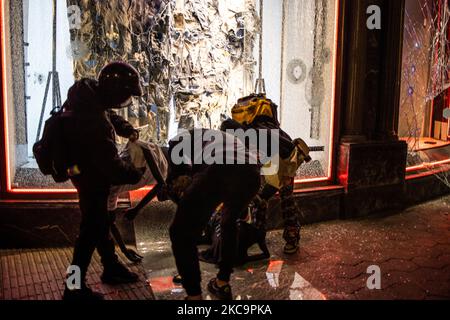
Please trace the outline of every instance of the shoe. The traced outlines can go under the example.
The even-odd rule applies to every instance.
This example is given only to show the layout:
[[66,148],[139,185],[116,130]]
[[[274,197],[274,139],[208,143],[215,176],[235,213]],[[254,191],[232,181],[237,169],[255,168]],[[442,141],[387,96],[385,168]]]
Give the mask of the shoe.
[[101,293],[92,291],[91,289],[85,286],[86,287],[82,287],[82,289],[70,290],[66,287],[64,291],[62,299],[66,301],[101,301],[105,299]]
[[300,227],[294,226],[289,226],[285,228],[283,236],[286,242],[283,251],[286,254],[293,254],[297,253],[299,248],[300,234]]
[[178,274],[174,276],[172,280],[174,282],[172,283],[178,284],[182,284],[182,279],[180,275]]
[[140,277],[136,273],[132,272],[122,264],[117,262],[109,266],[104,266],[104,271],[101,277],[102,282],[104,283],[113,285],[118,284],[132,283],[138,281]]
[[212,278],[209,282],[207,287],[209,292],[220,300],[232,300],[232,295],[231,286],[228,284],[221,287],[217,286],[216,278]]
[[298,252],[299,246],[298,244],[292,243],[286,243],[283,249],[283,252],[286,254],[294,254]]

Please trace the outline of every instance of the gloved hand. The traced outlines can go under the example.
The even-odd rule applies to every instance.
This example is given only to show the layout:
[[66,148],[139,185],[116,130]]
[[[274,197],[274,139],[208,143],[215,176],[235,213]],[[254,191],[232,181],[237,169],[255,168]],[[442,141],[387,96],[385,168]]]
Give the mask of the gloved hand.
[[134,130],[134,132],[129,136],[129,140],[132,142],[134,142],[138,140],[139,140],[139,132],[138,130]]
[[[136,168],[133,166],[130,168],[129,169],[128,178],[126,182],[126,184],[136,184],[141,180],[146,169],[145,168]],[[121,183],[115,182],[117,183],[112,183],[115,185],[124,184],[123,182]]]
[[178,177],[171,182],[167,187],[169,196],[174,202],[178,203],[181,198],[182,198],[184,193],[188,186],[192,183],[192,179],[191,177],[187,175],[183,175]]
[[262,198],[258,195],[256,195],[253,199],[251,203],[253,207],[259,210],[267,210],[268,206],[268,202],[264,199]]
[[191,184],[192,180],[192,178],[186,174],[175,179],[172,186],[174,192],[175,192],[181,196],[184,192],[187,187]]

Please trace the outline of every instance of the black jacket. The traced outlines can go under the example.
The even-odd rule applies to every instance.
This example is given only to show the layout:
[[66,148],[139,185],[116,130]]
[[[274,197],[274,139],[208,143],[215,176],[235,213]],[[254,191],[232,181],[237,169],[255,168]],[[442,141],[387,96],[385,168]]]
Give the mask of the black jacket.
[[[167,180],[169,185],[175,178],[184,175],[192,176],[212,165],[206,163],[203,158],[205,149],[206,146],[210,144],[209,139],[203,140],[204,134],[208,131],[215,131],[215,133],[223,136],[223,146],[217,145],[213,152],[221,152],[223,161],[226,162],[228,156],[233,163],[237,163],[237,156],[236,151],[239,150],[243,152],[242,156],[246,163],[250,163],[248,158],[252,157],[255,162],[254,164],[260,166],[257,162],[257,155],[255,154],[251,157],[251,151],[240,141],[235,137],[231,136],[234,140],[234,144],[231,146],[226,144],[227,140],[224,132],[216,130],[204,129],[192,129],[182,133],[169,141],[168,159],[169,165],[169,172]],[[185,139],[191,139],[188,144],[191,148],[189,155],[182,152],[175,152],[173,149],[181,143],[185,143]],[[183,156],[184,162],[175,164],[173,160],[173,156]],[[199,147],[199,151],[194,148],[197,143]],[[240,147],[237,146],[239,142]],[[230,153],[231,150],[235,151]],[[185,151],[183,148],[181,151]]]
[[97,91],[98,86],[97,81],[89,79],[83,79],[76,82],[68,91],[68,97],[64,105],[64,139],[67,144],[67,152],[71,163],[79,166],[82,174],[74,179],[80,180],[92,186],[105,186],[137,183],[140,179],[142,174],[132,165],[123,161],[119,156],[115,141],[115,134],[124,137],[129,137],[135,130],[128,122],[111,110],[105,110],[99,97]]
[[[271,119],[266,117],[258,117],[252,124],[247,127],[247,129],[252,128],[258,130],[263,129],[268,130],[268,140],[267,145],[271,145],[269,142],[276,129],[278,131],[277,138],[279,145],[279,154],[282,159],[287,159],[291,154],[295,147],[293,140],[285,131],[280,128],[280,125]],[[273,150],[268,150],[271,155]]]
[[[228,119],[222,122],[221,128],[224,130],[230,129],[235,130],[241,129],[245,131],[245,130],[252,129],[258,130],[263,129],[267,130],[267,138],[266,145],[270,147],[270,143],[272,136],[278,129],[278,133],[276,139],[278,140],[279,154],[282,159],[287,159],[292,153],[295,147],[293,140],[286,132],[281,129],[279,123],[275,120],[271,118],[264,116],[259,116],[249,125],[243,125],[232,119]],[[272,155],[272,150],[266,150],[268,154]],[[260,141],[258,141],[258,146],[260,146]]]

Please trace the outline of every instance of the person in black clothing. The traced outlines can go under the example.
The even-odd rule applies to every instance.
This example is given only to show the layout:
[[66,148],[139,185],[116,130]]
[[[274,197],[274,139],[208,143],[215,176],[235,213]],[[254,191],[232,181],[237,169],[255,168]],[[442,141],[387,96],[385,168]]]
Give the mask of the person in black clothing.
[[[220,131],[200,129],[194,129],[179,136],[169,142],[169,171],[167,182],[170,197],[178,203],[176,214],[170,229],[170,236],[172,243],[172,248],[181,281],[189,300],[202,300],[201,277],[197,247],[197,242],[215,209],[223,202],[221,223],[222,237],[221,258],[219,262],[219,271],[216,278],[211,279],[208,285],[208,290],[217,297],[224,300],[233,299],[229,283],[236,255],[237,226],[236,222],[242,215],[251,200],[256,194],[260,186],[260,167],[255,156],[235,137]],[[195,146],[198,142],[202,150],[183,153],[183,161],[177,164],[174,160],[177,155],[177,146],[190,138],[190,146]],[[203,152],[214,149],[214,156],[224,159],[222,163],[215,161],[206,161]],[[199,141],[207,131],[217,136],[224,137],[222,141],[211,140]],[[236,161],[241,155],[244,159],[245,164]],[[223,143],[227,140],[233,143]]]
[[112,185],[129,184],[135,184],[140,180],[143,172],[119,157],[115,141],[115,134],[134,140],[138,139],[137,131],[126,121],[110,109],[128,106],[132,96],[140,96],[142,92],[139,82],[139,76],[136,70],[128,64],[120,62],[113,62],[104,67],[99,76],[99,80],[87,79],[78,80],[69,90],[68,97],[63,106],[65,115],[64,120],[63,137],[67,145],[67,151],[71,166],[68,171],[72,182],[76,188],[79,196],[79,204],[82,216],[79,234],[74,250],[72,264],[79,267],[81,272],[81,288],[71,289],[66,285],[64,293],[64,299],[102,299],[101,295],[88,288],[85,283],[86,274],[93,252],[97,249],[104,267],[104,271],[101,277],[103,282],[111,284],[133,282],[137,280],[138,276],[130,271],[118,261],[115,251],[114,243],[110,235],[110,217],[107,207],[108,196]]

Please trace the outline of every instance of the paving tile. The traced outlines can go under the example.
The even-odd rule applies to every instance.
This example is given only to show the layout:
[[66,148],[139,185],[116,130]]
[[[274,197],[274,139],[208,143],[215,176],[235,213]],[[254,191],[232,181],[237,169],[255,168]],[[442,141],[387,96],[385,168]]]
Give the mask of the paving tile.
[[411,272],[419,268],[420,267],[413,262],[409,260],[399,259],[393,258],[383,262],[379,265],[382,272],[397,271]]
[[377,289],[370,290],[366,287],[365,287],[360,290],[354,294],[354,298],[360,300],[392,300],[396,299],[396,297],[395,293],[389,290]]
[[[309,297],[313,299],[450,299],[450,216],[441,212],[450,211],[447,204],[450,196],[406,210],[399,214],[383,217],[372,217],[341,221],[332,221],[303,227],[300,253],[289,257],[282,253],[282,230],[268,233],[267,240],[272,259],[248,264],[236,269],[232,277],[233,293],[243,299],[305,299]],[[164,299],[184,299],[184,293],[181,287],[172,286],[171,279],[176,271],[166,231],[168,225],[155,224],[158,229],[147,222],[146,227],[136,226],[144,235],[137,234],[138,247],[160,248],[156,251],[145,251],[143,264],[129,265],[122,253],[118,252],[119,259],[140,275],[139,283],[120,286],[102,285],[100,277],[103,270],[98,253],[94,253],[87,279],[90,286],[95,290],[104,293],[107,300]],[[47,249],[0,249],[0,299],[60,299],[64,288],[65,272],[72,258],[72,248],[51,248]],[[378,265],[381,270],[381,290],[369,290],[366,283],[369,276],[366,268],[371,265]],[[202,263],[202,287],[217,271],[214,266]],[[155,293],[146,279],[154,282]],[[276,261],[280,267],[278,271],[273,267]],[[298,283],[308,283],[307,287]],[[160,285],[156,291],[157,280]],[[303,279],[296,284],[296,279]]]
[[425,267],[435,269],[441,269],[445,267],[450,265],[450,252],[449,254],[445,254],[441,255],[434,259],[430,259],[422,257],[418,257],[413,259],[412,261],[416,264],[422,267]]
[[[51,248],[49,249],[34,249],[0,250],[1,268],[1,289],[0,299],[59,300],[61,299],[64,288],[65,271],[73,253],[71,248]],[[103,270],[97,255],[92,261],[92,267],[90,270],[89,279],[92,284],[92,288],[106,294],[105,298],[109,300],[114,299],[134,300],[141,299],[153,299],[150,287],[146,286],[144,271],[141,266],[133,266],[132,270],[141,274],[141,278],[142,284],[127,285],[119,286],[106,286],[101,283],[99,276]]]
[[4,299],[6,300],[10,300],[12,299],[12,295],[11,288],[5,288],[4,291]]
[[412,283],[402,283],[400,284],[396,284],[391,287],[389,291],[393,295],[394,299],[405,300],[421,300],[425,299],[426,295],[426,292],[420,287]]

